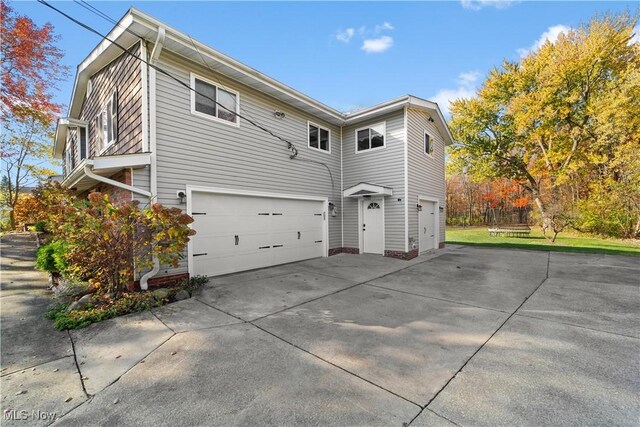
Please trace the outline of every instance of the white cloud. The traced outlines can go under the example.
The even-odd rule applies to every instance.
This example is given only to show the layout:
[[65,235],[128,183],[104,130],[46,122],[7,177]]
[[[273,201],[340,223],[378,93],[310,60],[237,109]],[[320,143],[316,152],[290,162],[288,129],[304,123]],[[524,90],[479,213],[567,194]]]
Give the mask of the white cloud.
[[359,27],[356,31],[355,27],[350,27],[344,30],[338,30],[334,35],[335,39],[343,43],[348,43],[356,36],[362,39],[362,44],[361,49],[368,53],[381,53],[391,48],[394,44],[394,40],[391,36],[385,35],[379,35],[383,32],[393,31],[395,28],[392,24],[385,20],[382,24],[375,25],[373,28],[364,26]]
[[393,46],[394,41],[392,37],[388,36],[380,36],[382,37],[371,39],[365,39],[362,44],[361,49],[368,53],[381,53],[387,50]]
[[472,71],[468,72],[464,72],[459,74],[457,81],[457,87],[450,89],[441,89],[430,99],[437,103],[445,116],[449,116],[450,110],[450,103],[455,100],[461,98],[472,98],[476,96],[477,84],[480,77],[480,73],[476,71]]
[[640,24],[633,29],[634,36],[630,39],[629,43],[631,44],[636,43],[640,43]]
[[486,7],[493,7],[497,9],[501,9],[506,8],[519,1],[509,0],[461,0],[461,4],[465,9],[478,10],[482,9]]
[[541,47],[548,41],[551,43],[555,42],[561,34],[567,34],[572,28],[567,26],[560,24],[550,27],[528,48],[522,48],[516,49],[521,58],[526,56],[532,52],[536,51]]
[[354,28],[348,28],[344,31],[340,30],[336,32],[335,38],[339,41],[345,43],[349,43],[352,37],[354,36],[355,32]]
[[389,31],[394,30],[394,26],[388,22],[384,22],[383,24],[377,25],[375,26],[374,31],[377,34],[383,31]]

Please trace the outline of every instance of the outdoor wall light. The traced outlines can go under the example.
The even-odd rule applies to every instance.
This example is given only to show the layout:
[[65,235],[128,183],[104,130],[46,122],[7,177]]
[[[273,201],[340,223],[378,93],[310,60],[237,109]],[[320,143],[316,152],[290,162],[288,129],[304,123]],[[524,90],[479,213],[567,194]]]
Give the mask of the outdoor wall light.
[[279,119],[284,119],[286,116],[285,112],[277,110],[275,111],[274,112],[274,116]]
[[181,190],[177,192],[177,198],[180,199],[180,204],[185,203],[186,197],[186,192]]
[[329,202],[328,209],[329,207],[329,211],[332,217],[336,217],[337,215],[337,208],[333,202]]
[[417,207],[417,211],[420,212],[422,211],[422,205],[418,204],[416,205]]

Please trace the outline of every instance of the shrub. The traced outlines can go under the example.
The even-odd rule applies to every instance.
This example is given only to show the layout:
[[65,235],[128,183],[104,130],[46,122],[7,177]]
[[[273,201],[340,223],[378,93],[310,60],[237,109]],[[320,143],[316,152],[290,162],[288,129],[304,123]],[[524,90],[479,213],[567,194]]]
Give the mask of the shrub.
[[114,205],[107,195],[98,192],[90,193],[87,200],[79,199],[55,182],[41,187],[34,192],[37,202],[37,219],[45,222],[45,228],[57,238],[66,242],[66,252],[63,259],[68,263],[67,272],[71,276],[90,280],[100,291],[116,294],[125,290],[127,282],[134,280],[134,265],[139,272],[152,266],[152,257],[156,255],[162,264],[178,265],[190,236],[196,233],[188,225],[194,220],[177,208],[166,208],[159,204],[154,204],[147,208],[141,209],[136,201],[120,205]]
[[51,273],[56,272],[65,272],[67,268],[67,262],[65,257],[66,250],[66,246],[64,242],[60,240],[55,240],[39,247],[36,256],[36,266],[39,270],[46,271]]
[[45,222],[43,221],[37,221],[34,225],[34,230],[37,232],[45,232]]

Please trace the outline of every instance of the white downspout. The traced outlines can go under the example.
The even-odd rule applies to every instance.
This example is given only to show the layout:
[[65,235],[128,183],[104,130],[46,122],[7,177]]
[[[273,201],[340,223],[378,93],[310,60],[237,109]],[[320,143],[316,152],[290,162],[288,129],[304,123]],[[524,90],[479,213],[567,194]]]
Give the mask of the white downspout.
[[159,260],[157,256],[158,255],[154,255],[152,256],[153,264],[153,269],[143,275],[140,280],[140,286],[141,290],[147,290],[148,288],[148,280],[154,276],[159,272],[160,266]]
[[[149,135],[149,141],[148,145],[151,157],[150,174],[150,189],[152,194],[151,198],[157,200],[157,170],[156,147],[156,69],[147,65],[148,69],[148,88],[144,88],[148,91],[149,108],[146,110],[150,113],[148,122],[149,128],[148,137]],[[155,64],[161,53],[165,40],[166,32],[163,27],[159,27],[157,37],[149,59],[149,64]],[[140,286],[141,290],[148,290],[148,280],[156,275],[160,269],[160,263],[157,255],[152,255],[153,268],[142,276],[140,280]]]
[[127,190],[151,198],[152,196],[151,192],[126,184],[98,175],[93,172],[93,166],[90,162],[84,165],[84,172],[86,176],[92,179],[109,185]]

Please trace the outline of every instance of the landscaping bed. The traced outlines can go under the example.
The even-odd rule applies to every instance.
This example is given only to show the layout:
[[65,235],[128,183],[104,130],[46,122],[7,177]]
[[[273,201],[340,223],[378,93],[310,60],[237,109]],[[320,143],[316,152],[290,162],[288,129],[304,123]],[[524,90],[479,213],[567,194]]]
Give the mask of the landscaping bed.
[[195,291],[207,283],[208,279],[203,276],[196,276],[175,286],[164,288],[160,288],[150,291],[130,291],[122,292],[115,296],[104,293],[97,293],[93,294],[82,284],[69,285],[63,282],[53,288],[56,295],[56,301],[51,309],[47,312],[46,317],[54,321],[54,326],[58,329],[62,330],[83,328],[93,323],[123,315],[149,310],[170,303],[190,298]]

